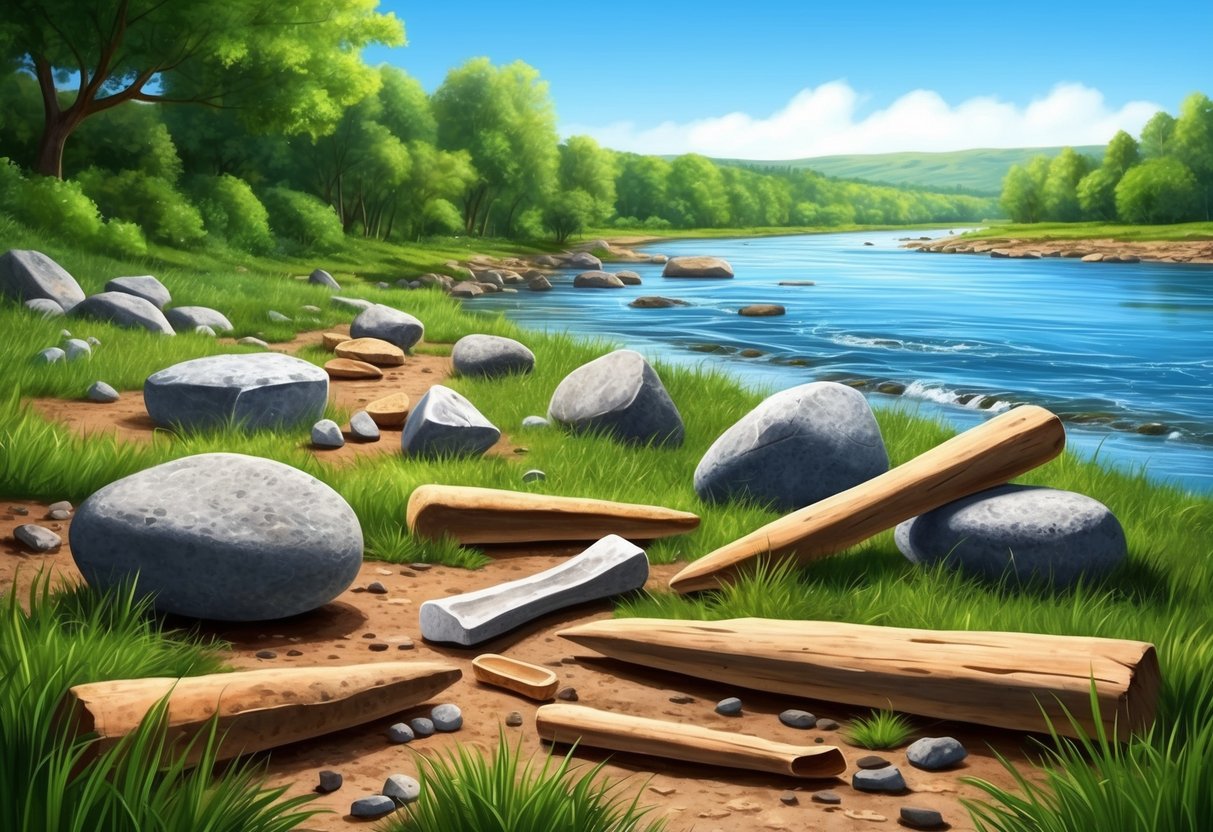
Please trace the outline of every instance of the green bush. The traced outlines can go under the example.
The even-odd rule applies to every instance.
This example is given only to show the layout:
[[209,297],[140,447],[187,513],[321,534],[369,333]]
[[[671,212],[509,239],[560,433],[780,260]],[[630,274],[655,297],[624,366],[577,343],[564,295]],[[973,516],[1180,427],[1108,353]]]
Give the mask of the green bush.
[[6,157],[0,157],[0,212],[14,216],[20,203],[22,191],[25,185],[25,180],[18,165]]
[[109,218],[117,218],[137,223],[151,240],[171,245],[189,247],[204,240],[205,232],[201,214],[168,180],[129,170],[113,174],[91,167],[79,177],[85,193],[94,199],[104,215]]
[[270,227],[276,235],[313,251],[333,251],[341,247],[344,237],[341,222],[331,207],[318,198],[308,194],[280,187],[266,189],[262,196],[262,201],[269,214]]
[[905,744],[913,734],[913,727],[907,718],[890,710],[872,711],[871,717],[865,718],[857,718],[851,721],[844,731],[844,737],[850,744],[873,750],[885,750],[897,748]]
[[141,228],[135,223],[117,219],[111,219],[104,223],[100,230],[97,240],[98,244],[105,252],[116,256],[129,257],[143,256],[147,254],[147,244]]
[[37,229],[51,231],[64,238],[78,240],[94,240],[100,232],[102,224],[97,205],[83,192],[80,183],[60,180],[50,177],[35,176],[25,182],[20,192],[20,197],[15,214],[17,218]]
[[1152,159],[1127,171],[1115,189],[1116,209],[1122,221],[1137,224],[1160,224],[1181,222],[1197,218],[1198,192],[1196,178],[1187,166],[1173,158]]
[[225,174],[220,176],[198,176],[191,181],[189,189],[202,216],[207,232],[226,241],[229,246],[254,253],[265,253],[273,249],[273,237],[270,231],[268,212],[246,181],[233,176]]

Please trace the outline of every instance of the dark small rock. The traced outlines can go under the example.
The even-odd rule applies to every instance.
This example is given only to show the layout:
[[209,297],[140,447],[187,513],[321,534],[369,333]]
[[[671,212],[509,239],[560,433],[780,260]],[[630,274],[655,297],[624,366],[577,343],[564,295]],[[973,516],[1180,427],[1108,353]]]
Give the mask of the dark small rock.
[[416,737],[421,738],[431,737],[434,734],[436,729],[432,720],[424,717],[419,717],[410,720],[409,725]]
[[389,740],[394,743],[401,744],[411,742],[415,737],[413,730],[404,723],[396,723],[388,728],[386,733]]
[[373,642],[368,645],[370,651],[375,652],[383,652],[389,650],[389,645],[385,643],[381,642]]
[[691,704],[696,701],[694,697],[684,694],[678,694],[669,698],[669,701],[675,704]]
[[286,655],[289,657],[295,657],[302,656],[303,652],[297,649],[293,649],[288,651]]
[[780,713],[779,719],[783,724],[793,728],[806,729],[816,726],[816,719],[814,715],[806,711],[795,709],[789,709]]
[[944,822],[941,813],[935,810],[917,807],[901,807],[900,812],[900,819],[907,826],[917,829],[933,829],[941,827]]
[[890,761],[875,755],[867,755],[855,761],[855,765],[861,769],[878,769],[891,765]]
[[579,700],[578,693],[574,687],[564,687],[558,691],[556,695],[558,700],[565,701],[575,702]]
[[841,797],[837,792],[826,790],[815,792],[812,796],[812,801],[830,805],[837,805],[841,803]]
[[323,770],[319,772],[319,783],[316,790],[321,793],[327,794],[340,789],[343,783],[343,776],[338,772],[331,770]]
[[397,808],[396,803],[389,797],[382,795],[372,795],[355,800],[351,805],[350,814],[355,817],[373,818],[382,816],[393,811]]
[[781,804],[790,805],[795,805],[799,802],[796,794],[790,791],[786,791],[780,797]]
[[387,594],[388,590],[385,585],[378,581],[374,581],[367,586],[367,592],[374,594]]
[[506,718],[505,723],[508,727],[520,727],[523,723],[523,717],[520,712],[514,711],[509,714]]
[[815,727],[819,730],[837,730],[839,727],[839,723],[833,719],[823,718],[819,718],[816,722]]
[[936,771],[952,767],[962,761],[967,755],[967,751],[959,741],[952,737],[926,738],[915,740],[906,750],[907,759],[914,767],[930,771]]
[[269,650],[261,650],[255,654],[257,658],[262,659],[274,659],[278,657],[275,651]]
[[431,569],[433,565],[426,563],[409,563],[409,568],[419,572],[423,572]]
[[736,697],[729,697],[718,702],[715,707],[716,713],[723,715],[733,716],[741,714],[742,709],[742,701]]
[[900,793],[906,789],[906,784],[899,770],[893,766],[887,766],[877,769],[862,769],[854,773],[852,780],[852,787],[860,791],[884,793]]

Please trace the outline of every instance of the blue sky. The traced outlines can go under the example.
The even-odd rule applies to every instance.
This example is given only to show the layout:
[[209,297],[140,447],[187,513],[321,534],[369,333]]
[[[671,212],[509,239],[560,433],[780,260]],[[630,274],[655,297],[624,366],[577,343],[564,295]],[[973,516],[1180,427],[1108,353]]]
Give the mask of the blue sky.
[[538,68],[551,87],[563,134],[585,131],[611,146],[651,152],[699,151],[764,159],[837,152],[1094,142],[1106,140],[1117,127],[1135,131],[1157,106],[1174,111],[1183,96],[1199,88],[1213,94],[1213,0],[1174,3],[1152,12],[1145,2],[954,2],[943,0],[920,4],[864,3],[759,3],[613,2],[441,3],[412,0],[381,0],[380,9],[393,11],[405,21],[409,47],[368,52],[368,60],[399,64],[433,90],[451,67],[480,54],[502,64],[519,58]]

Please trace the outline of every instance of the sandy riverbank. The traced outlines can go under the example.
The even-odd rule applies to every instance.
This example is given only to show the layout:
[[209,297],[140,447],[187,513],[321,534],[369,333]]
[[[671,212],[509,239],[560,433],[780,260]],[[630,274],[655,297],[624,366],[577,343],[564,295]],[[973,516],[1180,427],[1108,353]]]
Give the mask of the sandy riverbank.
[[975,238],[960,235],[934,239],[909,239],[904,241],[904,247],[930,253],[957,254],[981,254],[997,258],[1034,259],[1053,257],[1081,259],[1085,262],[1130,263],[1149,261],[1153,262],[1213,265],[1213,240],[1167,241],[1125,241],[1108,238],[1088,239],[1028,240],[1009,237]]

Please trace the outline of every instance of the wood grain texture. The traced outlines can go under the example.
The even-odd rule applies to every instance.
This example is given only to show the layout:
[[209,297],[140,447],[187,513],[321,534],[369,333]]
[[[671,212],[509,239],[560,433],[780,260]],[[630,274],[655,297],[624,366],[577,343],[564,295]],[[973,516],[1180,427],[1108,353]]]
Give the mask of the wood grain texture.
[[498,654],[489,654],[478,655],[472,660],[473,673],[476,679],[483,683],[506,689],[538,701],[547,701],[554,697],[559,685],[559,680],[555,673],[546,668]]
[[1064,707],[1089,734],[1096,729],[1090,699],[1093,681],[1104,730],[1121,739],[1154,723],[1161,681],[1156,653],[1152,644],[1127,640],[1017,633],[912,629],[817,621],[791,621],[752,618],[708,622],[653,619],[621,619],[592,622],[562,631],[559,635],[611,658],[751,689],[1018,730],[1046,731],[1045,713],[1061,735],[1076,736]]
[[653,506],[461,486],[424,485],[414,490],[408,502],[406,521],[412,534],[432,540],[447,534],[463,544],[598,540],[614,533],[629,540],[648,540],[689,532],[699,525],[699,517],[691,513]]
[[969,495],[999,485],[1056,457],[1065,446],[1065,429],[1057,416],[1042,408],[1029,405],[1015,408],[951,439],[905,463],[863,483],[784,516],[688,565],[670,580],[670,588],[681,593],[715,588],[732,580],[761,557],[790,558],[803,563],[838,552],[910,518]]
[[605,711],[578,705],[553,704],[540,707],[536,713],[536,728],[540,737],[553,742],[580,745],[709,765],[755,770],[802,778],[824,778],[838,776],[847,770],[845,760],[838,747],[822,745],[798,746],[775,742],[750,735]]

